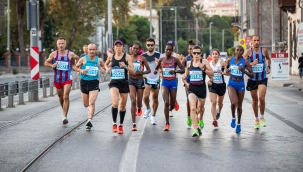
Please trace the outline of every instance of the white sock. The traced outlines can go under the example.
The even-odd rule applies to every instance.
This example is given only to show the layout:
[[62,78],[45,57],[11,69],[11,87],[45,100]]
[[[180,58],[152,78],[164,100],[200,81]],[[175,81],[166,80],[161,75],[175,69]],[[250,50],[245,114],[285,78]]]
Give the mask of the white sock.
[[133,123],[133,125],[136,125],[136,123]]
[[256,121],[259,121],[259,117],[256,117]]
[[88,119],[88,121],[92,121],[92,119]]
[[62,115],[62,116],[65,120],[67,117],[66,115]]
[[264,118],[264,114],[263,116],[262,113],[260,118]]

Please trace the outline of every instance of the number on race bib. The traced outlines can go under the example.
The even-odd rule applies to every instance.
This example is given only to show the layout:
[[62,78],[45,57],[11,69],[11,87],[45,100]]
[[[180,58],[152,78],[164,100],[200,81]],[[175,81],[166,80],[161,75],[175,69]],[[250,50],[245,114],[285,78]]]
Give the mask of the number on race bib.
[[93,76],[97,76],[98,72],[98,67],[86,66],[87,73],[86,74],[86,75]]
[[61,61],[57,61],[57,67],[56,65],[57,70],[68,70],[69,69],[68,62]]
[[242,76],[242,72],[239,70],[237,65],[231,65],[230,68],[230,74],[234,75],[235,76]]
[[163,70],[163,77],[174,77],[175,75],[170,73],[170,71],[174,69],[173,67],[163,67],[162,72]]
[[125,69],[121,68],[112,68],[111,75],[112,73],[112,79],[125,79]]
[[252,65],[252,69],[254,73],[262,73],[263,72],[263,68],[264,64],[257,64],[253,66]]
[[214,71],[213,82],[214,83],[219,84],[223,83],[223,79],[222,74],[215,72]]
[[190,81],[202,81],[203,79],[202,71],[201,70],[199,71],[190,71]]

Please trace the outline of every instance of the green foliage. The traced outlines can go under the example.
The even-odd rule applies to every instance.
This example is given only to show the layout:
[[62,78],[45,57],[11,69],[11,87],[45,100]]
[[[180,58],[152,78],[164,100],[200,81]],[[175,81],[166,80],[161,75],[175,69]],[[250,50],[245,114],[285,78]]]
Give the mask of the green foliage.
[[235,54],[235,47],[230,47],[232,48],[228,48],[227,51],[228,55],[234,56]]
[[188,47],[188,41],[185,40],[180,37],[178,40],[178,53],[180,54],[187,55],[188,53],[187,49]]
[[15,75],[19,73],[19,71],[18,70],[14,68],[13,71],[14,76]]

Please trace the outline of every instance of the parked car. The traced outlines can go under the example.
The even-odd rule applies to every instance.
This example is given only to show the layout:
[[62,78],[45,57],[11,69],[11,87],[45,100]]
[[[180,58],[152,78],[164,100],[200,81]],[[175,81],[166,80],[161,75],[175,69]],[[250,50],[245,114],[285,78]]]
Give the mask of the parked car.
[[220,52],[220,56],[221,60],[226,61],[228,57],[228,56],[227,52]]

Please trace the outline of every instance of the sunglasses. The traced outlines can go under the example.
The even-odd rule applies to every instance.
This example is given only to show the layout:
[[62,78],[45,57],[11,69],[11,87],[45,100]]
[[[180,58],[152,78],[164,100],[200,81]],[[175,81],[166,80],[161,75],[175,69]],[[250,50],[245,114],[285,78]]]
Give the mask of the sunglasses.
[[200,52],[193,52],[192,54],[196,55],[196,54],[200,55],[202,53]]
[[153,44],[147,44],[148,47],[153,47],[155,45]]

